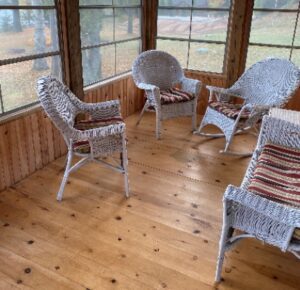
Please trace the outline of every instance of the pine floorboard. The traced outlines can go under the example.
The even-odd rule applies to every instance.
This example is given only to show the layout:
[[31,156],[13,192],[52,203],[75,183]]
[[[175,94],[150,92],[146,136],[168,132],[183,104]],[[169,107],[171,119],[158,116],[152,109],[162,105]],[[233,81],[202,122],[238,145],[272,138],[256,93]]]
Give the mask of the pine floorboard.
[[[300,263],[294,256],[252,239],[244,240],[226,255],[222,276],[224,281],[217,285],[213,283],[222,219],[222,196],[227,184],[240,184],[250,159],[222,155],[217,152],[224,146],[224,139],[209,139],[192,135],[190,131],[190,119],[184,118],[164,121],[162,140],[156,141],[154,134],[155,117],[148,112],[136,128],[137,113],[126,119],[127,126],[131,198],[125,199],[123,195],[123,176],[96,164],[89,164],[71,175],[61,204],[54,199],[64,170],[65,158],[61,158],[10,188],[0,193],[0,289],[94,289],[124,289],[132,290],[163,289],[182,290],[205,289],[300,289]],[[235,137],[233,149],[247,152],[255,147],[256,140],[254,136],[248,134]]]

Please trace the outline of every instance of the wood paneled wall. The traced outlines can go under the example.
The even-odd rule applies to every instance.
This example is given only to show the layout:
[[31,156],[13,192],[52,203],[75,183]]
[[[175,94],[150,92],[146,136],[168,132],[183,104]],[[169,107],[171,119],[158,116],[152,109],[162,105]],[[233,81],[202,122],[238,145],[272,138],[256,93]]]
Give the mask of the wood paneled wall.
[[66,153],[66,148],[62,139],[57,129],[53,126],[51,122],[45,115],[41,109],[36,109],[31,113],[14,120],[3,123],[0,126],[0,190],[1,190],[17,182],[43,167],[50,162]]
[[92,89],[86,90],[84,100],[87,102],[101,102],[114,99],[119,99],[121,106],[121,111],[123,118],[125,118],[130,115],[139,110],[143,107],[144,101],[143,92],[136,87],[130,74],[127,77],[119,80],[112,81],[106,84],[107,85],[97,86]]

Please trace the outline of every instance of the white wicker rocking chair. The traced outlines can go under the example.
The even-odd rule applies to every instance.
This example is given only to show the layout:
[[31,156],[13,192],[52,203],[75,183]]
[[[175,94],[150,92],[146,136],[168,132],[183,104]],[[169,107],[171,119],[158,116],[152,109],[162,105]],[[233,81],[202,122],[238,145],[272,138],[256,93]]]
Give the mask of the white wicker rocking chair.
[[[178,61],[171,55],[165,52],[156,50],[150,50],[140,54],[134,62],[132,69],[132,73],[134,81],[138,88],[145,90],[147,99],[143,109],[137,122],[138,126],[145,111],[149,111],[156,112],[156,138],[159,139],[161,130],[161,121],[171,118],[183,116],[192,116],[192,130],[196,130],[197,114],[197,103],[201,88],[201,82],[197,80],[186,78],[182,69]],[[173,87],[177,85],[182,86],[179,90]]]
[[[62,182],[57,195],[57,200],[61,201],[66,183],[70,173],[78,169],[89,161],[93,161],[112,169],[116,170],[124,175],[125,181],[125,196],[129,197],[128,172],[128,164],[126,143],[125,124],[121,118],[119,104],[118,100],[109,101],[100,103],[85,103],[81,101],[64,85],[54,77],[48,76],[39,79],[37,85],[37,92],[41,103],[46,113],[56,126],[63,136],[68,148],[67,162]],[[121,158],[121,164],[117,166],[112,165],[104,160],[100,160],[99,157],[104,157],[110,155],[119,151]],[[88,114],[91,120],[84,120],[75,124],[75,118],[80,113]],[[83,158],[71,167],[73,155]]]
[[[272,109],[270,115],[264,117],[259,137],[257,146],[254,152],[241,186],[237,187],[230,185],[226,190],[223,201],[223,223],[215,281],[220,283],[222,267],[225,252],[229,250],[234,244],[244,238],[256,238],[267,243],[279,247],[283,252],[288,251],[292,253],[300,259],[300,191],[295,174],[300,174],[300,159],[295,158],[295,154],[300,156],[300,113],[289,112],[288,110],[276,109]],[[235,229],[245,233],[234,235]],[[287,177],[287,173],[293,176],[294,177]],[[289,168],[287,164],[294,164]],[[288,159],[282,162],[282,158]]]
[[[282,107],[291,97],[300,84],[300,71],[293,63],[284,59],[272,58],[268,58],[253,65],[238,79],[234,85],[227,89],[210,86],[206,86],[210,92],[207,110],[198,129],[194,134],[210,137],[225,137],[226,141],[225,149],[219,152],[222,153],[241,155],[250,155],[253,153],[241,153],[229,151],[229,147],[235,134],[237,134],[252,128],[256,129],[257,124],[261,121],[263,115],[267,114],[269,109],[273,107]],[[213,134],[203,133],[202,129],[209,124],[217,126],[224,133],[220,134]],[[234,98],[239,98],[243,99],[243,104],[239,105],[233,103]]]

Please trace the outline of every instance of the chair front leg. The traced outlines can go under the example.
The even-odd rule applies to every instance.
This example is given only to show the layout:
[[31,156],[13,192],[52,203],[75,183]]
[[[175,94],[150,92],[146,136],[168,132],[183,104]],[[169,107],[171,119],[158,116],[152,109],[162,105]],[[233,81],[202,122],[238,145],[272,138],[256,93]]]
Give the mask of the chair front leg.
[[197,128],[197,99],[196,97],[193,105],[192,123],[192,132],[194,132]]
[[140,114],[137,123],[136,121],[136,125],[137,127],[140,123],[142,118],[147,106],[148,106],[147,101],[146,102]]
[[160,138],[161,132],[161,113],[160,109],[156,108],[156,137],[159,141]]
[[125,191],[125,195],[128,199],[129,195],[129,186],[128,169],[128,161],[127,148],[127,144],[126,137],[125,133],[123,133],[122,138],[122,144],[123,150],[121,154],[121,165],[124,171],[123,173],[124,175]]
[[68,179],[70,172],[71,165],[72,161],[73,153],[72,147],[72,143],[71,141],[68,150],[67,162],[64,174],[63,179],[61,183],[60,188],[57,194],[57,200],[60,201],[62,200],[64,189]]
[[232,237],[234,230],[231,226],[229,222],[229,219],[227,213],[227,209],[228,205],[226,200],[224,201],[223,218],[223,223],[221,236],[219,244],[219,251],[216,270],[215,279],[216,282],[220,282],[221,278],[222,268],[225,256],[225,253],[227,249],[227,244],[230,238]]
[[220,152],[222,153],[227,153],[232,142],[233,138],[235,134],[235,129],[233,129],[232,132],[226,132],[225,134],[226,142],[225,147],[223,151]]

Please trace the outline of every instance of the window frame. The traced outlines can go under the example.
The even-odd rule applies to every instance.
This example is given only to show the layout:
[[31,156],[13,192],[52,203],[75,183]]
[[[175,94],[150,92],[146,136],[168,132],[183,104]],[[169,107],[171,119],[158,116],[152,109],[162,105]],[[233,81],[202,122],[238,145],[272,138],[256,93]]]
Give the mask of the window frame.
[[[158,1],[158,9],[169,10],[183,10],[190,11],[189,38],[185,39],[186,38],[170,37],[158,36],[158,33],[156,31],[155,42],[155,47],[157,47],[157,40],[168,40],[188,42],[187,60],[186,67],[183,69],[193,72],[204,74],[210,74],[222,76],[226,75],[227,69],[226,65],[227,61],[228,49],[230,35],[231,25],[231,21],[232,13],[234,5],[234,0],[230,0],[230,6],[227,8],[200,7],[194,7],[194,1],[192,0],[192,6],[160,6]],[[221,11],[228,12],[228,19],[227,26],[226,41],[219,41],[199,39],[194,39],[191,37],[192,29],[193,11]],[[188,68],[189,64],[190,48],[191,43],[200,43],[215,44],[219,44],[224,45],[223,63],[221,72],[206,71]],[[158,15],[157,17],[157,23],[158,21]]]
[[[63,46],[63,42],[61,22],[61,17],[59,9],[60,9],[59,0],[54,0],[54,5],[0,5],[0,11],[3,10],[53,10],[56,17],[57,32],[58,44],[58,50],[41,53],[25,55],[24,56],[2,59],[0,59],[0,67],[7,65],[20,63],[33,60],[49,57],[56,56],[60,56],[60,66],[62,79],[64,82],[66,78],[65,71],[65,66]],[[28,108],[33,107],[38,104],[39,104],[39,100],[37,100],[28,104],[20,106],[11,110],[5,111],[3,99],[6,96],[3,96],[0,82],[0,109],[1,107],[0,119],[8,115],[12,115],[17,112]]]
[[[84,78],[83,81],[83,89],[85,90],[92,86],[99,85],[103,82],[109,81],[110,80],[124,75],[132,71],[130,69],[120,73],[116,73],[117,69],[117,44],[126,43],[133,41],[139,41],[139,53],[141,53],[143,48],[142,47],[142,40],[143,40],[142,36],[143,16],[142,18],[143,12],[143,1],[139,0],[140,4],[136,5],[137,4],[127,5],[115,5],[113,0],[111,5],[82,5],[81,6],[79,2],[79,14],[81,9],[113,9],[113,36],[114,40],[96,44],[91,45],[81,46],[81,51],[89,49],[99,48],[111,45],[114,45],[114,53],[115,51],[114,60],[114,70],[115,74],[111,76],[104,78],[98,80],[84,85]],[[124,9],[129,8],[134,9],[139,9],[140,20],[139,33],[140,37],[134,37],[127,39],[115,40],[115,27],[116,13],[116,9],[120,9],[120,8]],[[82,71],[82,79],[83,77],[83,69]]]
[[[289,59],[291,62],[292,54],[294,49],[300,49],[300,45],[294,45],[296,36],[297,28],[299,22],[300,6],[300,0],[298,2],[298,8],[296,9],[291,9],[269,8],[255,8],[255,0],[254,1],[254,5],[253,5],[251,21],[250,27],[249,40],[247,47],[246,56],[246,60],[245,67],[247,67],[248,55],[249,46],[250,47],[264,47],[277,48],[288,49],[290,50],[289,55]],[[294,27],[293,32],[292,41],[291,45],[274,44],[257,42],[250,42],[251,34],[252,30],[253,16],[254,12],[271,12],[278,13],[282,12],[283,13],[297,13]]]

